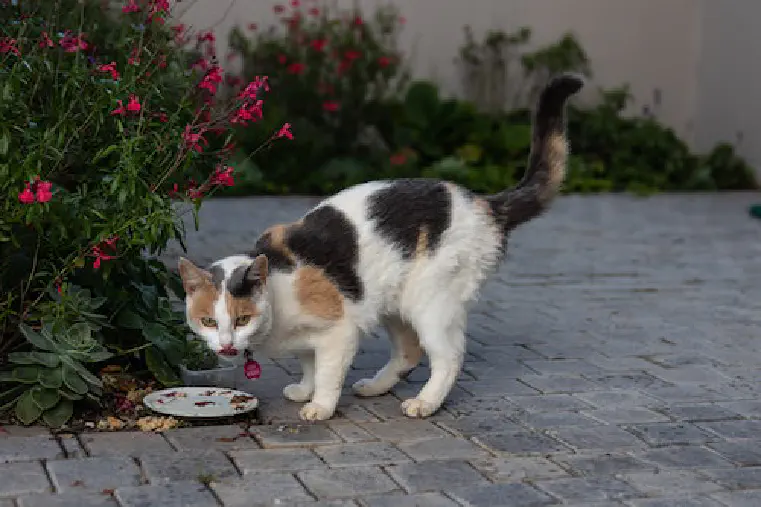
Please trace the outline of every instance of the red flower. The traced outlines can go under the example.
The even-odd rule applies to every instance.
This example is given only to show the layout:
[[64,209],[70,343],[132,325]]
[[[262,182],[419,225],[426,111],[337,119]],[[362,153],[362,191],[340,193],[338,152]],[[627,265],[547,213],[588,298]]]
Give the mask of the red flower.
[[300,0],[291,0],[290,5],[295,8],[298,8],[300,5]]
[[281,14],[283,13],[285,9],[283,5],[278,4],[273,7],[274,14]]
[[206,31],[208,32],[203,32],[199,33],[197,38],[199,43],[201,42],[208,41],[212,43],[215,43],[216,39],[214,33],[211,31]]
[[185,129],[182,135],[184,142],[185,140],[186,146],[190,149],[200,153],[203,149],[201,143],[207,146],[209,142],[203,137],[204,129],[197,133],[193,133],[191,125],[186,125]]
[[129,0],[127,4],[126,5],[122,7],[122,12],[126,14],[127,13],[131,13],[138,12],[140,11],[140,7],[135,3],[135,0]]
[[170,6],[168,0],[151,0],[152,6],[151,4],[149,17],[147,19],[148,24],[155,20],[160,24],[164,24],[165,21],[161,15],[169,12]]
[[204,191],[203,187],[197,189],[197,185],[195,181],[191,179],[187,184],[186,194],[190,199],[195,199],[203,197]]
[[113,80],[118,80],[120,76],[119,72],[116,69],[116,63],[112,61],[112,63],[99,65],[97,68],[98,71],[103,72],[110,72]]
[[313,7],[314,8],[310,8],[309,11],[308,11],[311,16],[315,16],[315,17],[319,16],[320,12],[321,11],[317,8]]
[[268,82],[268,76],[260,77],[262,76],[258,76],[246,86],[245,89],[240,92],[238,96],[239,98],[253,100],[257,100],[259,90],[262,89],[269,92],[270,88]]
[[378,63],[381,68],[384,68],[390,66],[393,61],[390,57],[384,56],[383,56],[378,59]]
[[99,269],[101,265],[101,261],[113,260],[117,257],[114,255],[104,253],[104,249],[108,248],[112,253],[116,253],[116,243],[120,237],[117,236],[113,236],[92,247],[92,251],[90,255],[97,257],[93,263],[93,269]]
[[295,62],[290,64],[287,68],[288,73],[297,75],[301,74],[305,71],[306,67],[306,65],[300,62]]
[[279,63],[281,64],[285,64],[287,61],[287,56],[283,54],[279,54],[277,57]]
[[205,76],[201,83],[198,86],[199,88],[208,90],[211,94],[215,94],[217,90],[217,85],[223,81],[222,72],[221,68],[218,66],[213,66]]
[[52,193],[51,191],[52,187],[52,183],[48,181],[38,181],[36,191],[36,201],[42,203],[47,202],[52,199]]
[[364,22],[361,16],[356,16],[353,22],[354,25],[356,26],[360,26],[364,24]]
[[276,138],[280,138],[284,137],[290,140],[294,139],[293,135],[290,129],[291,129],[291,124],[289,123],[285,123],[281,128],[276,135]]
[[33,180],[24,182],[25,188],[18,196],[19,201],[24,204],[30,204],[36,202],[44,203],[50,201],[52,198],[52,183],[48,181],[42,181],[38,175]]
[[88,48],[88,44],[83,40],[84,34],[80,33],[78,36],[74,37],[71,36],[70,31],[67,30],[64,35],[62,39],[59,41],[59,45],[64,48],[65,52],[76,52],[80,50],[85,50]]
[[210,180],[210,184],[215,185],[219,185],[223,186],[232,187],[234,184],[233,174],[234,170],[232,167],[227,166],[225,167],[217,167],[215,171]]
[[158,118],[159,122],[164,123],[168,121],[168,115],[164,112],[159,112],[154,114],[154,116]]
[[262,111],[263,100],[258,100],[251,103],[245,104],[235,111],[230,120],[231,124],[240,124],[246,126],[250,120],[251,121],[255,122],[262,118],[263,114]]
[[7,38],[0,39],[0,54],[12,53],[17,56],[21,55],[20,54],[20,50],[16,47],[17,40],[6,37]]
[[18,199],[21,203],[26,204],[30,204],[35,202],[35,196],[31,189],[31,186],[29,182],[25,182],[25,188],[22,192],[18,194]]
[[339,75],[343,74],[345,71],[349,70],[352,64],[352,60],[342,60],[339,65],[337,71]]
[[128,104],[126,108],[128,112],[132,112],[135,113],[140,112],[141,108],[141,106],[137,97],[136,96],[131,94],[129,98]]
[[351,61],[358,59],[362,56],[361,52],[357,50],[349,50],[345,52],[344,57],[346,60]]
[[133,47],[131,51],[130,52],[130,56],[128,59],[128,64],[131,65],[139,65],[140,63],[140,59],[138,55],[138,51],[139,51],[137,47]]
[[403,153],[398,153],[393,155],[389,158],[389,162],[393,165],[401,165],[405,163],[406,163],[407,159],[405,154]]
[[39,47],[43,48],[48,47],[54,47],[54,42],[50,38],[47,32],[42,32],[40,42],[38,43]]
[[205,72],[209,69],[209,61],[204,58],[199,58],[198,60],[191,65],[191,69],[195,69],[197,68]]
[[339,110],[340,106],[338,102],[334,101],[325,101],[323,104],[323,109],[328,112],[335,112]]
[[322,52],[327,44],[327,40],[323,39],[314,39],[310,44],[311,46],[315,51]]

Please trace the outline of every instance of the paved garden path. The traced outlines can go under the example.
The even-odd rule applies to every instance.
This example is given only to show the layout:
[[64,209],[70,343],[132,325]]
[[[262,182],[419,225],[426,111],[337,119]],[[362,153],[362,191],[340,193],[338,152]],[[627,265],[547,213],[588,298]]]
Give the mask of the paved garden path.
[[[261,425],[242,438],[237,426],[179,429],[160,434],[102,433],[55,439],[39,431],[8,428],[0,436],[0,496],[14,499],[19,506],[250,506],[254,505],[373,506],[534,506],[545,505],[666,507],[761,506],[761,308],[761,222],[747,218],[746,207],[757,198],[746,193],[716,196],[660,196],[648,199],[614,196],[561,198],[548,215],[514,234],[509,259],[471,314],[466,368],[443,410],[430,420],[414,421],[401,417],[399,400],[415,393],[429,373],[423,365],[386,397],[364,400],[346,394],[334,421],[309,426],[294,424],[298,405],[283,400],[279,390],[298,373],[296,364],[288,358],[263,361],[263,375],[254,391],[262,398]],[[256,236],[267,224],[296,218],[311,202],[305,199],[242,199],[209,202],[202,213],[202,234],[191,233],[188,243],[192,259],[202,262],[251,247]],[[357,358],[346,385],[372,372],[386,361],[386,341],[370,337]],[[13,506],[13,500],[0,500],[0,507]]]

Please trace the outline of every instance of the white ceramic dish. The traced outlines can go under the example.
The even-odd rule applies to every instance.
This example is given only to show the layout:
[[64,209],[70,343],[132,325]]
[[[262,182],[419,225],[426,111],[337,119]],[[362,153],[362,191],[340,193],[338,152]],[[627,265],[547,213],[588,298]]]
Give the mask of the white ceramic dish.
[[143,401],[144,405],[157,412],[180,417],[227,417],[242,414],[255,409],[258,405],[258,399],[245,392],[221,387],[178,387],[155,392],[146,396]]

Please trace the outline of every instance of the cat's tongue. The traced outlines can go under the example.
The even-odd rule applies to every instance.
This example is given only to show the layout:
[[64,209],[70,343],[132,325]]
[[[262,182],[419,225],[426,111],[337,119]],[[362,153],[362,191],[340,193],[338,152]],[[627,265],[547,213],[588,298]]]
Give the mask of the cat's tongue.
[[260,378],[261,374],[261,367],[259,363],[254,360],[250,359],[245,362],[244,368],[244,372],[247,379],[256,379]]

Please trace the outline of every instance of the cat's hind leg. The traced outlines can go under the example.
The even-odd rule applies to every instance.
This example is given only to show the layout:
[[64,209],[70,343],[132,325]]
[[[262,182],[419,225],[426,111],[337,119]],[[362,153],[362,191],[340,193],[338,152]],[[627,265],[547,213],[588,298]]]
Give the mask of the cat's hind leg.
[[360,379],[351,386],[357,395],[365,397],[383,395],[399,382],[400,378],[407,374],[419,364],[423,354],[417,333],[411,325],[405,322],[398,316],[384,318],[383,322],[391,343],[391,355],[388,363],[371,378]]
[[454,385],[462,367],[465,350],[465,310],[459,301],[448,302],[440,300],[425,307],[415,318],[415,324],[421,345],[429,357],[431,372],[429,379],[415,398],[405,400],[401,406],[403,413],[409,417],[425,418],[431,415],[439,409]]

